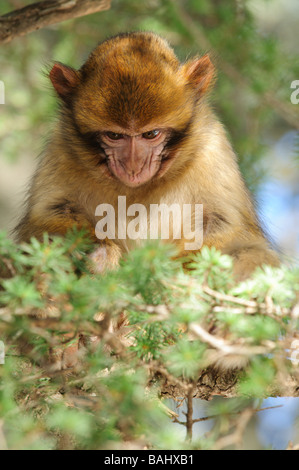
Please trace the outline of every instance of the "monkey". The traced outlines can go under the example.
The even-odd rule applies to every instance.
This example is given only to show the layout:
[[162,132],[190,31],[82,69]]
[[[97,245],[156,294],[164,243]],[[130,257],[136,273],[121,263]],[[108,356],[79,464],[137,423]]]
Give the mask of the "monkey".
[[[18,242],[27,241],[32,237],[41,238],[44,233],[63,235],[72,227],[85,228],[96,245],[92,257],[98,273],[117,266],[121,257],[139,242],[123,237],[99,239],[94,233],[97,221],[96,208],[101,204],[110,204],[118,217],[118,196],[125,196],[128,204],[141,204],[147,209],[152,204],[200,204],[203,208],[202,226],[203,234],[202,246],[214,247],[234,259],[234,274],[237,280],[248,278],[256,267],[266,264],[279,266],[279,258],[262,230],[253,200],[241,174],[236,156],[223,125],[216,116],[209,102],[209,93],[215,81],[216,72],[208,53],[181,63],[166,40],[151,32],[134,32],[119,34],[102,42],[93,51],[79,70],[57,62],[51,67],[49,77],[60,103],[60,117],[31,183],[25,213],[15,230]],[[184,237],[176,238],[171,232],[168,241],[175,244],[180,257],[187,254]]]

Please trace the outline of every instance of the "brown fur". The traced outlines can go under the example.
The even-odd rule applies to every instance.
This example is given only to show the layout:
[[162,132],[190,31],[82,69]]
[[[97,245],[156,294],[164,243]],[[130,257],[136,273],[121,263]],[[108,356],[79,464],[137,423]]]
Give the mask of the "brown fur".
[[[204,245],[213,246],[225,253],[233,255],[235,259],[235,271],[238,278],[246,277],[257,266],[266,263],[277,265],[279,260],[261,231],[251,199],[240,174],[236,158],[223,127],[212,111],[206,99],[206,93],[213,82],[214,69],[207,55],[181,65],[172,50],[164,40],[151,33],[131,33],[118,36],[102,43],[95,49],[81,69],[77,71],[56,63],[49,76],[62,102],[61,119],[36,173],[30,191],[25,216],[16,229],[18,240],[27,240],[32,236],[40,237],[44,231],[56,234],[63,234],[74,225],[87,227],[93,238],[96,223],[95,208],[102,203],[113,204],[117,209],[117,196],[122,195],[127,197],[127,204],[140,203],[147,207],[152,203],[184,204],[202,203],[204,207]],[[131,189],[109,173],[103,156],[92,139],[102,131],[124,132],[133,135],[157,128],[165,129],[171,144],[167,150],[166,159],[158,173],[149,182]],[[118,249],[108,249],[111,263],[115,265],[121,253],[135,245],[128,240],[115,240]],[[183,240],[174,240],[184,255]]]

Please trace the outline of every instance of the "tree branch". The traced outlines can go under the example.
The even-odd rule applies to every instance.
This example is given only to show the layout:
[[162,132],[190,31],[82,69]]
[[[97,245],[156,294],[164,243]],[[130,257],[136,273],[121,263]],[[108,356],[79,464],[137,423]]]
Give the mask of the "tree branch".
[[[236,369],[226,370],[207,368],[206,370],[200,371],[193,390],[193,398],[199,398],[205,400],[210,400],[215,396],[221,396],[225,398],[231,398],[240,396],[238,388],[241,371]],[[263,398],[272,397],[299,397],[299,379],[295,376],[285,374],[281,377],[278,373],[275,380]],[[155,378],[160,379],[162,384],[161,389],[161,396],[176,399],[179,397],[188,397],[189,388],[186,391],[186,384],[175,379],[172,381],[170,374],[165,375],[161,374],[161,369],[155,374]]]
[[0,17],[0,44],[7,43],[19,36],[22,36],[34,31],[56,23],[102,11],[110,9],[111,0],[47,0],[35,3],[11,12]]

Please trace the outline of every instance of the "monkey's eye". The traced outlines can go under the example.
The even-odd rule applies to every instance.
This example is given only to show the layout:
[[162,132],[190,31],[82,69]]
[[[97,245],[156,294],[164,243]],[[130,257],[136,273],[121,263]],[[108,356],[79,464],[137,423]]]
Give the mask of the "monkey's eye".
[[116,133],[112,132],[108,131],[110,132],[106,132],[106,135],[109,139],[114,140],[119,140],[123,138],[123,134]]
[[156,129],[154,130],[153,130],[146,132],[142,134],[142,137],[146,139],[153,139],[159,135],[160,133],[160,131]]

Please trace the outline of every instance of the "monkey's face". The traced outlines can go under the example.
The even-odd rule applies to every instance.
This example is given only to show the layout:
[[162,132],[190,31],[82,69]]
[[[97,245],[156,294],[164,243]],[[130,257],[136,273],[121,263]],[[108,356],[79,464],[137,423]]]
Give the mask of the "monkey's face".
[[101,179],[101,174],[119,181],[128,187],[134,188],[145,184],[154,179],[160,179],[169,169],[173,164],[176,159],[177,153],[177,148],[188,135],[188,130],[189,124],[181,131],[157,125],[152,125],[147,128],[128,128],[124,129],[114,125],[107,128],[110,130],[96,131],[90,130],[90,121],[87,126],[76,126],[76,136],[80,136],[79,140],[76,139],[77,145],[81,145],[79,154],[81,159],[83,158],[93,170],[93,174],[97,174]]
[[109,131],[102,134],[102,147],[106,156],[108,168],[111,173],[124,184],[130,187],[134,187],[139,186],[149,181],[158,173],[161,168],[163,159],[163,152],[167,135],[166,131],[158,129],[152,129],[136,135],[129,135],[123,132],[115,132]]

